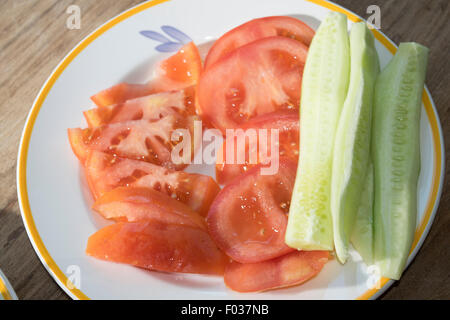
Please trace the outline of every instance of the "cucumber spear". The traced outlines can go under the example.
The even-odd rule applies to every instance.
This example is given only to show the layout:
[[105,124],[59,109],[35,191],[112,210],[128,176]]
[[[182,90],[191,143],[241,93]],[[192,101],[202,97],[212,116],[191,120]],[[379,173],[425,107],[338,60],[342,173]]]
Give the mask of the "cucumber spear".
[[350,57],[349,56],[349,41],[347,31],[347,19],[345,15],[332,11],[323,21],[317,31],[310,46],[302,80],[302,92],[300,112],[300,156],[297,174],[291,202],[285,241],[291,247],[301,250],[333,250],[333,234],[330,207],[330,195],[334,139],[339,118],[346,95],[348,86]]
[[374,209],[374,247],[375,263],[380,269],[381,275],[392,279],[399,279],[405,267],[413,240],[416,225],[417,207],[417,186],[420,169],[420,125],[421,103],[427,64],[428,48],[415,43],[402,43],[394,57],[380,74],[376,82],[373,126],[372,149],[374,164],[374,184],[375,188]]
[[334,244],[338,260],[342,263],[347,261],[349,243],[360,201],[370,157],[372,111],[375,82],[379,72],[379,61],[374,42],[374,36],[363,22],[353,24],[350,35],[350,81],[349,88],[339,121],[334,145],[331,196],[331,208],[333,223]]

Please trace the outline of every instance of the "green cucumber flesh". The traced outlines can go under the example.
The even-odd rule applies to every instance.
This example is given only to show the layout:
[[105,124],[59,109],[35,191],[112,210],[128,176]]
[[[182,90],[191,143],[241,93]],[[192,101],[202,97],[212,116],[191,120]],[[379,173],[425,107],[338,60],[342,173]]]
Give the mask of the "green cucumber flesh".
[[345,263],[348,257],[350,238],[356,214],[358,210],[370,155],[372,110],[375,82],[379,72],[379,61],[374,42],[374,36],[363,22],[353,24],[350,35],[350,78],[349,87],[337,128],[334,147],[331,192],[331,209],[333,224],[334,243],[337,257],[341,263]]
[[333,250],[333,235],[330,205],[330,198],[332,163],[334,139],[339,118],[348,88],[349,68],[350,58],[346,16],[336,12],[331,12],[323,21],[317,31],[310,46],[302,80],[302,92],[300,112],[300,154],[298,170],[292,197],[285,240],[288,246],[301,250]]
[[374,184],[375,188],[374,209],[374,258],[382,276],[393,279],[399,279],[405,267],[413,241],[416,224],[417,206],[417,186],[420,169],[420,123],[421,101],[427,64],[428,49],[416,43],[402,43],[394,57],[387,66],[380,74],[376,82],[372,139],[372,150],[374,165]]
[[362,191],[359,207],[355,218],[354,225],[351,236],[351,243],[361,256],[364,262],[368,265],[373,264],[373,210],[374,188],[374,179],[373,164],[370,160]]

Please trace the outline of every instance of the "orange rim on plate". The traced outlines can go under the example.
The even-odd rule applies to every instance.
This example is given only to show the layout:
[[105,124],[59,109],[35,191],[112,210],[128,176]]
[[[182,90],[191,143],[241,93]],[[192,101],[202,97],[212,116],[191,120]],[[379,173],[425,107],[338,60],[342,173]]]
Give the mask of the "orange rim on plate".
[[13,299],[8,289],[7,288],[6,284],[4,283],[2,278],[0,276],[0,295],[2,296],[4,300],[13,300]]
[[3,300],[18,300],[17,296],[8,280],[1,270],[0,271],[0,298],[3,298]]
[[[43,242],[36,227],[29,204],[26,177],[27,159],[28,149],[33,128],[38,114],[48,94],[56,81],[68,65],[74,60],[77,55],[102,34],[114,26],[132,16],[149,8],[171,0],[153,0],[136,6],[115,17],[97,29],[78,44],[62,61],[52,73],[42,88],[34,102],[25,124],[19,148],[17,178],[18,198],[23,220],[30,240],[41,261],[55,280],[72,298],[83,299],[90,299],[87,295],[73,285],[50,255]],[[415,255],[427,235],[436,211],[442,188],[443,158],[443,138],[437,113],[426,87],[423,96],[423,101],[432,131],[435,158],[432,187],[425,211],[425,215],[420,225],[416,230],[413,244],[410,255]],[[349,19],[354,22],[363,21],[360,17],[342,7],[325,0],[305,0],[323,7],[346,14]],[[368,290],[356,299],[365,299],[376,298],[386,290],[393,281],[382,277],[380,288]],[[393,55],[397,49],[396,45],[381,32],[374,29],[373,34]]]

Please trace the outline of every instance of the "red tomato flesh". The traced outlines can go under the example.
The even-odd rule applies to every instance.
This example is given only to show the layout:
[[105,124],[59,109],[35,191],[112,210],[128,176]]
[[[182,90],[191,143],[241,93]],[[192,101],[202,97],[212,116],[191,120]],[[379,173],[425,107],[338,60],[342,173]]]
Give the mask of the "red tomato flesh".
[[198,107],[202,117],[224,133],[226,129],[237,128],[253,118],[257,116],[281,110],[299,110],[302,74],[307,54],[307,47],[302,43],[292,39],[279,37],[264,38],[238,48],[203,72],[197,89]]
[[92,151],[87,158],[85,169],[88,183],[94,198],[97,199],[105,193],[121,186],[130,186],[151,188],[189,206],[193,210],[205,217],[213,200],[220,190],[220,188],[211,176],[172,170],[146,162],[118,157],[98,151]]
[[86,252],[89,255],[99,259],[128,264],[146,269],[169,272],[212,274],[222,275],[228,259],[216,246],[207,233],[202,229],[173,224],[167,224],[156,221],[140,221],[138,222],[121,222],[105,227],[89,237]]
[[273,175],[260,175],[260,165],[254,167],[224,187],[217,196],[210,208],[207,219],[208,229],[212,237],[219,247],[234,260],[243,263],[254,263],[278,257],[294,250],[287,246],[284,241],[291,196],[294,184],[296,169],[296,164],[287,159],[280,159],[278,173]]
[[183,90],[164,92],[150,95],[129,100],[125,102],[104,107],[93,108],[83,113],[88,123],[89,127],[96,127],[111,123],[116,123],[134,120],[154,120],[159,119],[170,114],[180,114],[186,116],[195,115],[195,104],[194,87],[190,87]]
[[131,222],[142,220],[156,220],[170,224],[178,224],[201,228],[206,230],[206,226],[204,218],[182,203],[150,188],[136,187],[119,187],[105,194],[96,201],[92,208],[103,216],[104,218],[118,221]]
[[182,47],[176,54],[163,61],[157,66],[155,78],[146,84],[135,84],[121,83],[98,93],[91,98],[97,106],[102,107],[122,103],[128,100],[160,92],[175,90],[179,90],[196,84],[200,75],[202,67],[202,62],[197,48],[193,42]]
[[[185,117],[180,114],[170,114],[158,120],[137,120],[118,123],[114,123],[93,128],[82,129],[78,128],[68,130],[69,138],[74,152],[83,164],[90,149],[91,150],[96,150],[127,158],[146,161],[172,169],[182,169],[187,165],[183,163],[177,164],[172,162],[171,152],[176,145],[182,142],[183,136],[177,141],[171,141],[171,135],[174,130],[179,129],[188,129],[192,138],[193,134],[193,124],[197,117],[193,116]],[[191,159],[193,155],[193,138],[190,142]]]
[[321,270],[330,257],[328,251],[295,251],[271,260],[250,264],[242,264],[237,262],[233,262],[227,265],[224,276],[225,283],[230,289],[240,292],[256,292],[297,285],[305,282],[317,275]]
[[231,30],[226,33],[216,41],[209,51],[205,61],[205,69],[209,67],[227,55],[234,50],[244,45],[265,37],[282,36],[294,39],[301,42],[307,46],[309,46],[315,33],[314,30],[301,21],[292,17],[282,16],[271,16],[252,20],[237,27]]
[[[258,135],[260,129],[267,129],[267,152],[261,153],[259,149],[259,134],[257,140],[257,150],[249,146],[248,140],[246,140],[245,155],[245,164],[237,164],[236,158],[238,145],[236,136],[227,137],[218,156],[216,168],[216,178],[219,184],[227,184],[238,176],[244,173],[257,164],[262,163],[272,156],[270,135],[272,129],[277,129],[279,133],[278,148],[280,157],[286,157],[297,163],[299,154],[299,116],[297,111],[276,112],[260,116],[252,119],[239,128],[245,131],[250,129],[254,129]],[[234,150],[235,159],[231,163],[227,163],[227,147],[231,142],[234,146]],[[258,155],[256,163],[251,163],[250,153],[254,151]]]

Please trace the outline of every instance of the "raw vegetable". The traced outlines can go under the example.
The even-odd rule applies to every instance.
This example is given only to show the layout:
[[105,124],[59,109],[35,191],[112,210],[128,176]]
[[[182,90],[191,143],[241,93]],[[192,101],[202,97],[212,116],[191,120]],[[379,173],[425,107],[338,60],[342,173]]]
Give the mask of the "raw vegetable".
[[261,175],[261,165],[257,165],[225,186],[217,196],[210,208],[207,219],[208,230],[215,243],[232,259],[241,263],[255,263],[281,256],[294,250],[285,244],[284,237],[287,221],[287,214],[289,210],[289,201],[291,197],[295,178],[296,164],[288,159],[280,159],[278,173],[269,175]]
[[272,16],[255,19],[245,23],[227,32],[216,41],[209,51],[205,61],[205,69],[212,65],[224,57],[237,48],[254,41],[260,39],[273,36],[282,36],[294,39],[301,42],[308,47],[314,35],[314,30],[298,19],[286,16]]
[[255,292],[302,284],[317,275],[321,270],[329,258],[329,251],[294,251],[283,256],[270,260],[257,263],[247,264],[242,264],[237,262],[233,262],[228,265],[225,270],[224,279],[226,285],[233,290],[240,292]]
[[97,151],[91,151],[87,158],[85,166],[86,177],[94,199],[97,199],[107,192],[119,187],[126,186],[151,188],[189,206],[193,210],[205,217],[208,212],[209,208],[213,200],[220,190],[220,188],[212,177],[205,175],[172,170],[147,162],[119,157]]
[[[174,113],[165,116],[156,120],[135,120],[117,123],[113,123],[93,128],[79,129],[81,128],[68,129],[69,139],[74,152],[82,163],[84,164],[88,154],[92,150],[100,151],[127,158],[146,161],[172,169],[181,169],[185,167],[186,163],[173,163],[171,153],[175,146],[183,141],[183,136],[177,141],[171,141],[173,131],[177,129],[187,129],[193,137],[193,132],[194,122],[198,116],[186,116],[182,114]],[[193,154],[193,141],[191,141],[190,154],[184,154],[183,157],[190,159]]]
[[140,120],[144,119],[155,120],[167,115],[177,113],[185,116],[194,115],[195,111],[194,101],[195,101],[194,93],[195,91],[194,87],[190,87],[183,90],[163,92],[133,99],[127,101],[123,103],[116,104],[103,107],[94,108],[83,112],[89,127],[97,127],[103,125],[134,120]]
[[184,204],[174,199],[151,188],[135,187],[119,187],[105,194],[96,201],[92,208],[99,213],[105,218],[117,221],[130,222],[145,220],[155,220],[166,223],[183,225],[200,228],[206,230],[206,226],[204,218]]
[[415,43],[401,43],[396,54],[387,66],[380,74],[376,82],[374,112],[372,150],[374,158],[375,188],[374,211],[374,219],[375,241],[374,246],[375,262],[379,266],[381,275],[393,279],[399,279],[405,267],[413,240],[416,223],[417,207],[417,186],[420,167],[420,123],[421,101],[427,64],[428,48]]
[[215,274],[222,275],[229,260],[215,245],[206,231],[196,228],[174,224],[168,224],[155,221],[140,221],[138,222],[121,222],[105,227],[89,237],[86,253],[93,257],[104,260],[128,264],[147,269],[168,272]]
[[358,210],[356,214],[354,225],[351,237],[351,243],[359,253],[367,265],[371,265],[373,262],[373,216],[374,181],[373,164],[370,160],[362,191]]
[[83,135],[83,130],[79,128],[75,128],[73,129],[69,128],[67,132],[68,132],[68,137],[71,148],[76,157],[77,157],[83,165],[89,154],[89,150],[90,149],[86,148],[85,141],[85,135]]
[[[402,44],[397,54],[381,74],[373,36],[364,23],[354,23],[349,40],[345,15],[331,12],[322,23],[314,37],[314,31],[296,19],[288,17],[269,17],[253,20],[228,32],[215,43],[208,54],[204,72],[197,48],[192,42],[156,66],[153,81],[139,85],[121,83],[92,97],[98,107],[84,112],[89,129],[69,129],[69,140],[75,153],[85,166],[87,180],[95,199],[93,210],[116,223],[100,230],[89,238],[86,253],[97,258],[165,272],[224,274],[224,281],[229,288],[241,292],[262,291],[300,284],[317,275],[329,258],[329,251],[335,248],[338,260],[345,264],[350,240],[367,264],[377,263],[383,276],[398,279],[404,269],[414,236],[419,168],[419,135],[420,103],[426,69],[427,49],[415,43]],[[264,175],[260,169],[267,169],[261,153],[254,162],[246,155],[244,164],[217,163],[217,178],[227,185],[221,190],[212,177],[178,171],[187,165],[173,162],[170,154],[183,140],[171,141],[175,129],[188,129],[191,135],[198,112],[204,121],[225,133],[229,129],[279,129],[279,168],[276,174]],[[193,159],[193,145],[189,152],[183,151],[183,158]],[[233,142],[226,139],[222,152]]]
[[334,244],[338,260],[344,264],[348,257],[348,248],[351,234],[360,200],[370,156],[370,147],[373,97],[376,78],[379,72],[379,65],[378,56],[375,48],[373,35],[364,22],[353,24],[350,35],[350,77],[348,93],[340,117],[336,133],[333,156],[331,195],[331,209],[333,224]]
[[321,24],[311,44],[308,55],[303,77],[300,118],[300,156],[298,170],[292,198],[286,235],[286,243],[291,247],[302,250],[333,250],[333,234],[330,207],[330,195],[334,138],[340,114],[347,92],[349,73],[349,41],[347,31],[347,20],[345,15],[334,12],[329,14]]
[[224,133],[228,129],[237,128],[256,116],[283,110],[298,110],[299,106],[301,80],[308,49],[303,43],[286,37],[276,36],[257,40],[238,48],[203,72],[201,76],[197,87],[198,109],[203,119],[213,125]]
[[91,97],[91,100],[99,107],[104,107],[117,104],[122,103],[128,100],[133,99],[140,97],[149,95],[158,92],[152,86],[151,84],[132,84],[123,82],[101,91]]
[[121,83],[100,92],[91,97],[91,98],[98,107],[102,107],[122,103],[128,100],[160,92],[175,90],[179,90],[196,84],[200,75],[202,67],[202,63],[198,49],[193,42],[182,47],[178,52],[157,65],[154,72],[154,79],[146,84],[137,84]]
[[[278,130],[278,156],[286,157],[296,162],[298,161],[299,135],[299,113],[291,109],[291,111],[275,112],[267,114],[254,118],[239,128],[245,131],[253,128],[257,132],[256,146],[251,146],[246,140],[245,155],[245,163],[240,164],[235,161],[228,163],[226,158],[227,154],[226,150],[231,142],[234,146],[234,154],[236,159],[238,153],[237,149],[238,143],[237,139],[234,135],[227,137],[220,150],[217,158],[216,171],[216,178],[219,184],[227,184],[239,175],[244,173],[254,166],[259,163],[265,163],[268,159],[276,157],[272,154],[271,139],[272,130]],[[259,135],[261,129],[267,130],[267,148],[265,152],[261,152],[259,145],[261,142]],[[251,163],[250,154],[252,152],[258,154],[256,163]]]

